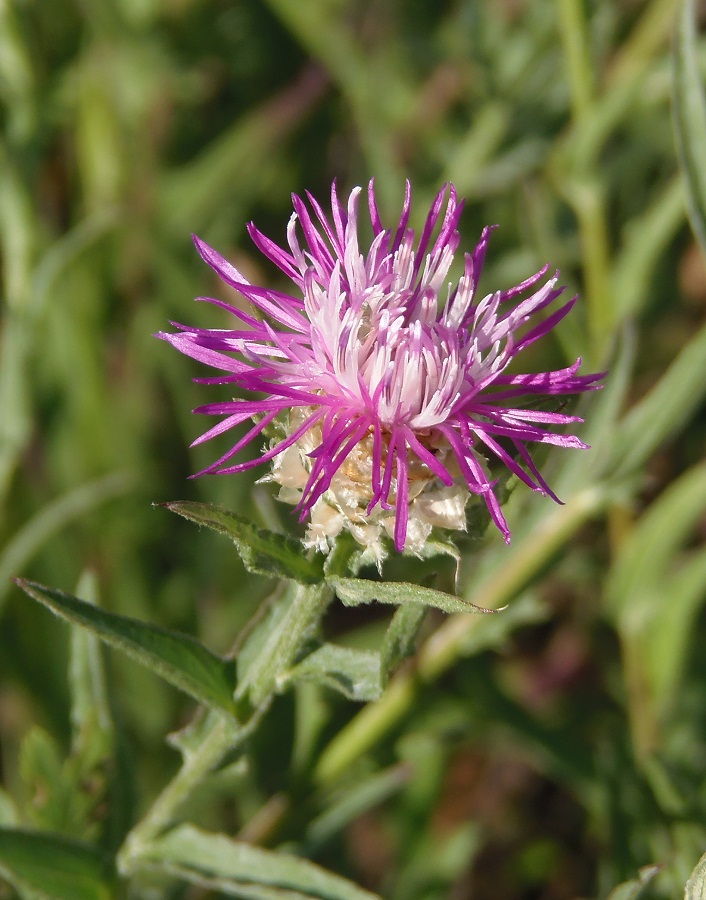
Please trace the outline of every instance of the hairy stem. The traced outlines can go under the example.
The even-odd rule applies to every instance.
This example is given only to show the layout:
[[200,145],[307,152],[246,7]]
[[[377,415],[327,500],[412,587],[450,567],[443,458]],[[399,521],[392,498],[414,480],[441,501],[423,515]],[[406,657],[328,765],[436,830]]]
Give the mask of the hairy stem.
[[177,820],[179,809],[198,789],[204,780],[221,762],[226,754],[241,746],[257,726],[278,692],[287,673],[318,626],[332,596],[332,591],[325,585],[292,585],[285,592],[289,603],[269,634],[235,694],[240,706],[248,711],[240,723],[225,715],[212,713],[204,720],[197,743],[184,752],[184,763],[172,780],[164,789],[142,819],[128,835],[118,857],[119,870],[125,875],[137,868],[153,840]]

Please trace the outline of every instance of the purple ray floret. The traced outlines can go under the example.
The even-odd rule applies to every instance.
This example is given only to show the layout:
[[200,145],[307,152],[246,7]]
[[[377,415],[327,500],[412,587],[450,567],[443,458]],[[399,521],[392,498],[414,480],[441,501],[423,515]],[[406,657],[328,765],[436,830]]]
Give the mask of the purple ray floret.
[[[247,229],[255,245],[292,283],[291,294],[255,285],[197,236],[193,239],[201,256],[226,284],[237,290],[252,306],[248,312],[218,300],[207,299],[231,313],[237,323],[233,330],[200,329],[177,325],[178,332],[159,334],[183,353],[224,373],[201,381],[232,384],[263,399],[238,399],[201,406],[196,412],[226,417],[195,442],[207,440],[254,417],[255,425],[225,454],[199,474],[235,473],[272,460],[280,467],[274,481],[293,485],[302,520],[313,515],[325,496],[334,496],[328,513],[344,524],[326,526],[329,537],[349,525],[360,541],[366,517],[387,516],[383,524],[400,552],[407,546],[410,529],[444,518],[427,495],[430,488],[480,496],[507,541],[510,533],[494,490],[485,457],[494,457],[532,489],[557,499],[537,470],[527,444],[545,443],[567,448],[587,448],[577,437],[556,430],[581,418],[535,408],[537,397],[578,394],[598,387],[602,374],[579,375],[580,359],[567,368],[534,374],[510,374],[507,367],[525,348],[551,331],[572,308],[575,298],[545,313],[564,291],[546,267],[516,287],[477,298],[477,287],[492,227],[485,227],[474,251],[465,254],[464,271],[455,287],[445,281],[460,240],[458,225],[463,206],[452,184],[443,188],[435,198],[418,240],[409,226],[411,191],[408,183],[400,220],[394,229],[383,228],[371,180],[367,195],[373,238],[365,253],[358,242],[359,187],[352,191],[344,207],[332,185],[330,218],[313,197],[294,196],[286,247],[280,247],[250,224]],[[237,463],[233,458],[276,420],[284,425],[278,440],[256,459]],[[282,475],[282,460],[295,451],[301,455],[300,478]]]

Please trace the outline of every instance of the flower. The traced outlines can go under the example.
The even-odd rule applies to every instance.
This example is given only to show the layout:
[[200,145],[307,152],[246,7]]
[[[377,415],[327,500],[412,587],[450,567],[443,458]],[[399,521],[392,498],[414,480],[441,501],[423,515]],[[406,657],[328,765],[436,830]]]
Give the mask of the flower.
[[[228,311],[238,322],[233,330],[199,329],[175,324],[179,332],[158,334],[180,351],[224,373],[200,382],[235,385],[260,397],[207,404],[194,411],[226,417],[193,443],[202,443],[254,417],[255,424],[226,454],[198,474],[235,473],[273,460],[270,480],[280,484],[280,498],[296,504],[302,520],[310,518],[305,544],[325,551],[341,529],[348,529],[378,564],[384,555],[383,535],[393,538],[396,549],[421,553],[434,526],[464,530],[466,501],[474,494],[481,498],[507,542],[510,534],[485,457],[495,458],[532,489],[558,501],[533,462],[527,443],[553,444],[565,448],[587,448],[576,436],[555,432],[557,426],[583,421],[576,416],[537,408],[536,398],[575,394],[597,388],[602,374],[578,375],[580,359],[567,368],[534,374],[510,374],[507,367],[524,349],[552,330],[574,305],[575,297],[527,329],[523,327],[562,295],[557,273],[547,279],[548,266],[513,288],[476,299],[477,286],[493,225],[484,229],[475,250],[465,254],[464,271],[455,287],[445,283],[460,237],[457,229],[463,206],[451,184],[437,194],[418,240],[408,225],[412,198],[408,182],[400,221],[394,231],[383,228],[371,180],[367,189],[372,242],[365,254],[359,247],[358,210],[362,188],[354,188],[345,207],[332,184],[330,219],[313,196],[293,196],[294,211],[287,230],[288,249],[278,246],[250,223],[247,230],[256,247],[293,282],[291,294],[251,284],[242,273],[196,236],[193,241],[205,262],[253,306],[249,312],[219,300],[204,298]],[[272,427],[277,435],[257,459],[231,464],[232,457]]]

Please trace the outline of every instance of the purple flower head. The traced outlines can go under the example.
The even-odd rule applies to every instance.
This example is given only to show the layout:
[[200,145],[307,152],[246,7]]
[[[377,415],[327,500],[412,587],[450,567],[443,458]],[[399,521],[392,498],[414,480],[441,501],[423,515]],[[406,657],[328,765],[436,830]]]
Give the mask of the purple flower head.
[[[332,185],[330,218],[310,193],[306,200],[293,195],[294,211],[287,230],[287,249],[280,247],[250,224],[247,229],[256,247],[293,282],[290,294],[250,284],[243,274],[198,238],[194,239],[201,257],[251,304],[250,313],[218,300],[209,300],[231,313],[236,320],[233,330],[197,329],[177,325],[179,332],[158,335],[184,353],[224,373],[202,382],[235,385],[260,397],[204,405],[195,412],[226,417],[197,440],[198,444],[254,418],[256,424],[223,456],[198,474],[233,473],[273,460],[271,479],[281,485],[280,498],[296,504],[302,520],[309,518],[308,545],[324,550],[344,527],[380,562],[383,534],[393,538],[396,549],[421,552],[433,526],[465,529],[465,505],[471,494],[481,497],[507,542],[510,532],[498,502],[485,457],[495,457],[530,488],[557,500],[535,466],[527,444],[544,443],[569,448],[587,448],[576,436],[556,433],[556,427],[580,421],[579,417],[536,409],[537,397],[575,394],[596,388],[601,374],[578,375],[580,360],[568,368],[534,374],[509,374],[508,365],[527,347],[550,331],[572,308],[576,298],[539,317],[564,291],[546,267],[517,286],[477,299],[476,291],[492,227],[485,227],[474,251],[465,254],[464,271],[456,286],[444,283],[460,239],[457,228],[463,206],[452,184],[438,192],[418,240],[408,226],[412,196],[408,183],[400,221],[394,231],[383,228],[371,180],[367,191],[373,239],[365,253],[358,244],[358,209],[362,188],[353,189],[344,207]],[[271,426],[277,427],[277,436],[257,459],[232,464],[233,457]]]

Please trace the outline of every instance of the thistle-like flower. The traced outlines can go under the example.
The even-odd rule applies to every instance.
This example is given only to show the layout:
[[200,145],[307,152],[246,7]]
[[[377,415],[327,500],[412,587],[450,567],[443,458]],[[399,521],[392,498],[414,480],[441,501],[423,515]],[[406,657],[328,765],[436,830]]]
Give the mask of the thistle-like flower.
[[[533,463],[528,442],[586,449],[577,437],[552,430],[582,419],[562,412],[536,409],[537,397],[575,394],[596,388],[601,374],[578,375],[580,360],[568,368],[534,374],[510,374],[507,367],[525,348],[549,332],[572,309],[575,297],[525,329],[526,324],[563,294],[555,275],[547,278],[548,266],[513,288],[476,298],[477,287],[492,227],[485,227],[474,251],[465,254],[465,269],[456,286],[444,283],[460,240],[457,228],[463,206],[452,185],[439,191],[417,242],[409,223],[411,196],[408,183],[401,218],[395,230],[383,228],[371,180],[368,189],[368,204],[373,237],[366,254],[359,248],[358,211],[361,188],[354,189],[344,207],[332,185],[330,218],[310,193],[307,202],[294,194],[285,250],[249,224],[248,231],[255,245],[293,284],[291,294],[257,286],[200,239],[193,238],[204,261],[253,306],[248,312],[219,300],[204,298],[230,312],[238,323],[233,330],[198,329],[177,325],[178,332],[158,335],[186,354],[226,374],[198,380],[213,384],[229,383],[260,396],[204,405],[195,412],[226,417],[194,442],[201,443],[254,418],[255,424],[226,454],[198,474],[233,473],[273,461],[267,480],[280,484],[280,499],[296,504],[301,520],[310,519],[305,543],[325,552],[340,531],[347,528],[378,564],[385,554],[384,536],[392,538],[398,551],[422,552],[433,527],[464,530],[466,503],[473,494],[481,498],[507,542],[510,535],[485,457],[496,459],[533,490],[557,499]],[[274,427],[277,435],[256,459],[230,464],[240,450]]]

